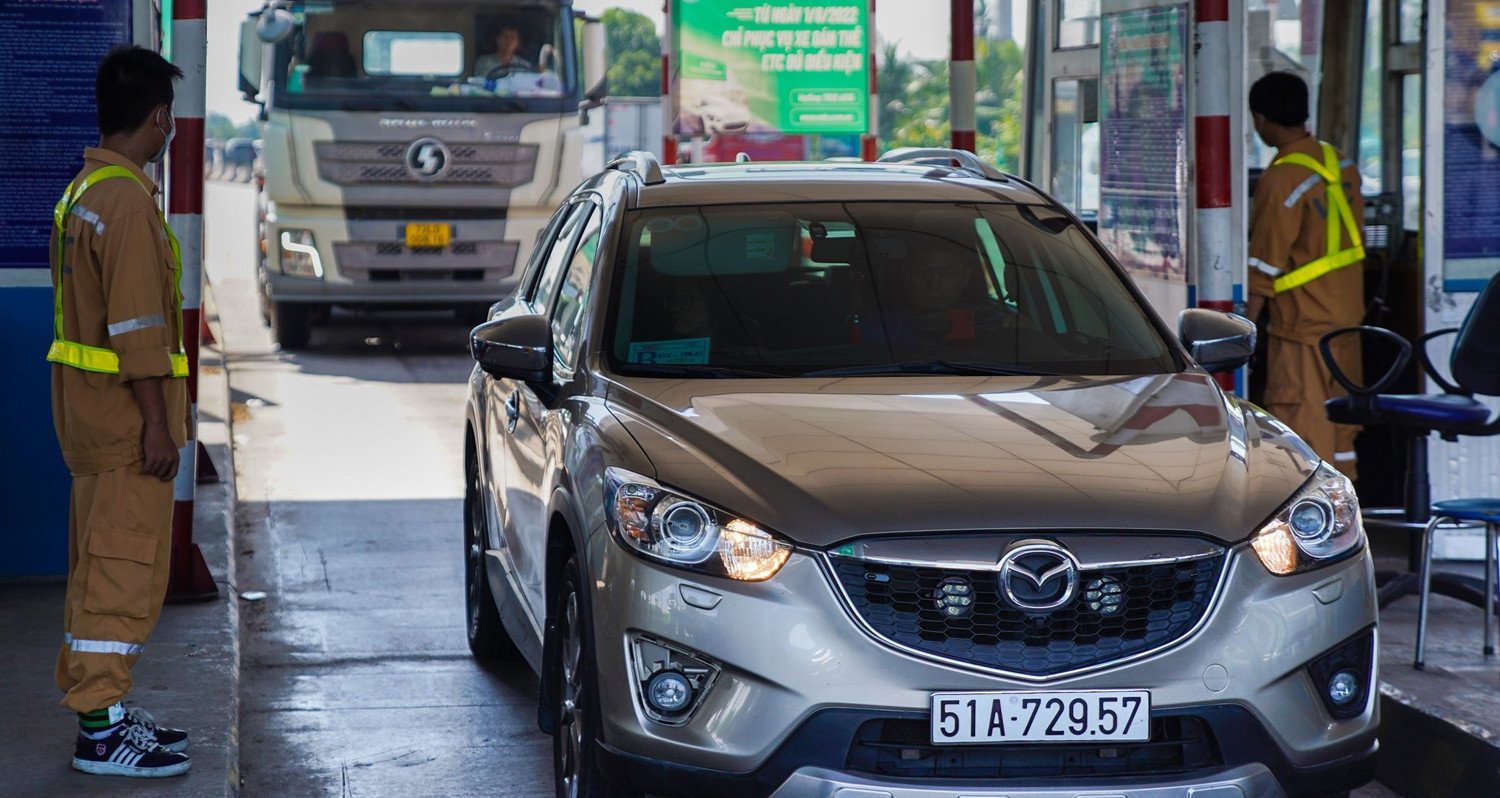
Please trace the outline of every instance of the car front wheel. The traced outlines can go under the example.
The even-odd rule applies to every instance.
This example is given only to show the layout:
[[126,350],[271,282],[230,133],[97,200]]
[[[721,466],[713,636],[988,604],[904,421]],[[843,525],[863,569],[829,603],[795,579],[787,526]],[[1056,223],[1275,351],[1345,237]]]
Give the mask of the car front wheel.
[[467,640],[472,654],[480,661],[512,661],[519,658],[519,652],[503,626],[485,573],[484,545],[487,524],[480,485],[477,464],[472,453],[466,466],[467,480],[464,503],[465,584]]
[[556,603],[556,627],[560,648],[556,661],[557,707],[558,724],[553,739],[555,781],[557,798],[638,798],[638,794],[626,791],[606,781],[600,774],[597,753],[598,708],[595,700],[597,681],[594,671],[593,647],[580,590],[579,562],[575,556],[566,565]]

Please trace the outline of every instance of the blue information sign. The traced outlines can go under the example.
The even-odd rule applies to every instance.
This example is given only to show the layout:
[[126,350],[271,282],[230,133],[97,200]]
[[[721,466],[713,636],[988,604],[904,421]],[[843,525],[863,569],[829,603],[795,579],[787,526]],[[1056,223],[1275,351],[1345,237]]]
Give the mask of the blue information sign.
[[1443,82],[1443,233],[1444,289],[1450,292],[1479,291],[1491,275],[1500,270],[1500,174],[1500,3],[1471,0],[1449,0],[1447,7],[1445,74]]
[[98,143],[93,84],[99,62],[111,47],[131,41],[131,3],[118,0],[7,0],[0,7],[0,105],[0,186],[6,187],[0,193],[0,268],[46,268],[53,204],[82,165],[82,150]]

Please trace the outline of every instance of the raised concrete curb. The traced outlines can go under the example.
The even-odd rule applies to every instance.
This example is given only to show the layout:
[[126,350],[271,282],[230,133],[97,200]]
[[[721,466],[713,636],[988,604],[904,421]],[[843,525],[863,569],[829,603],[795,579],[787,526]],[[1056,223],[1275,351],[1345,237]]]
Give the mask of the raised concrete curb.
[[227,379],[218,350],[204,348],[201,361],[199,433],[222,479],[218,485],[199,485],[195,503],[195,536],[221,594],[212,601],[167,606],[147,649],[134,671],[134,687],[126,701],[150,709],[159,721],[191,731],[193,768],[186,776],[160,780],[92,776],[73,771],[69,766],[76,727],[74,715],[58,705],[59,693],[53,681],[53,669],[61,639],[61,619],[65,586],[61,579],[0,583],[0,738],[0,797],[147,796],[151,798],[236,798],[239,794],[239,633],[233,551],[234,484]]

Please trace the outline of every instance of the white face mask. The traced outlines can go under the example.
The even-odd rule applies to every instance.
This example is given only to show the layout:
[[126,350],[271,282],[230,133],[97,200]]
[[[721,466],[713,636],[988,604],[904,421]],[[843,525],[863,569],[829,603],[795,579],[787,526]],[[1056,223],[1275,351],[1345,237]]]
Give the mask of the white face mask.
[[176,131],[175,122],[173,118],[171,128],[163,131],[159,120],[156,122],[159,132],[163,132],[164,140],[159,150],[148,161],[152,163],[159,163],[163,161],[168,151],[170,144],[175,136]]

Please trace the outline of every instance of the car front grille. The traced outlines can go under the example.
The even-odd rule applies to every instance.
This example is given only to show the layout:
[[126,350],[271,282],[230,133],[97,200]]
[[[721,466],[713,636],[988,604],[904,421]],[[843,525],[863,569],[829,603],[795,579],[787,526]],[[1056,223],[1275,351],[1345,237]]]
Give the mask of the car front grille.
[[1209,726],[1199,718],[1188,716],[1153,717],[1149,742],[1106,744],[1014,744],[939,746],[932,744],[927,720],[899,719],[869,721],[861,725],[850,748],[845,768],[855,772],[898,778],[980,779],[1073,778],[1174,775],[1222,765],[1222,758]]
[[[1051,611],[1020,611],[1003,598],[996,571],[901,565],[829,555],[836,578],[853,609],[876,635],[899,646],[944,659],[1022,675],[1042,677],[1100,665],[1165,646],[1188,634],[1206,613],[1221,577],[1225,554],[1187,560],[1082,569],[1077,592],[1069,602]],[[971,610],[959,618],[945,613],[938,600],[944,585],[967,585],[972,597]]]

